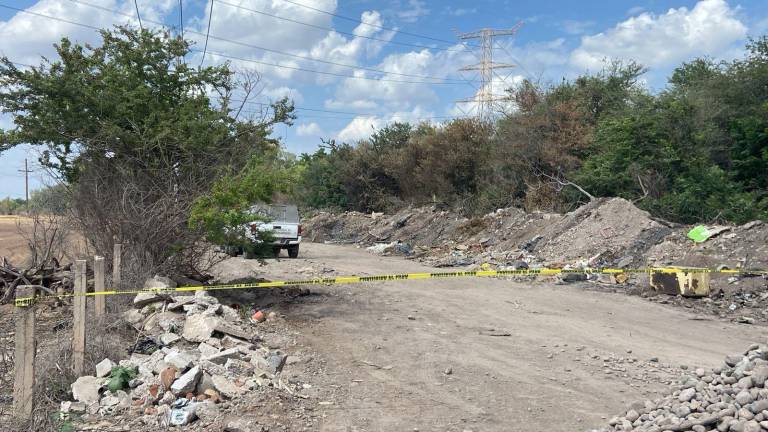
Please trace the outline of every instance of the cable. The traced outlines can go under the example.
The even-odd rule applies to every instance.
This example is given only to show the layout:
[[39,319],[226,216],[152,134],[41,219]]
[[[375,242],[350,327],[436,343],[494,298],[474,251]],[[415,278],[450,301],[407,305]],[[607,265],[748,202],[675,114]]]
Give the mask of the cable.
[[391,31],[402,34],[425,39],[446,43],[453,45],[456,42],[448,40],[408,32],[394,28],[390,28],[379,25],[367,23],[355,18],[348,17],[327,11],[293,1],[289,0],[281,0],[284,2],[298,6],[341,19],[365,25],[383,30]]
[[385,42],[405,46],[426,49],[432,49],[444,51],[465,51],[464,46],[460,49],[455,49],[436,47],[432,47],[424,45],[399,42],[370,36],[358,35],[354,33],[346,32],[329,27],[322,26],[304,22],[253,9],[243,6],[227,2],[223,0],[219,0],[219,3],[254,13],[305,26],[328,31],[333,31],[337,33],[357,38],[362,38],[371,40]]
[[[229,59],[248,62],[258,64],[275,67],[313,73],[341,77],[351,79],[358,79],[385,82],[403,83],[410,84],[424,84],[447,85],[462,85],[472,81],[458,82],[447,82],[417,81],[395,80],[383,78],[379,78],[360,76],[349,75],[310,69],[284,65],[245,58],[212,51],[207,51],[213,55]],[[201,52],[200,50],[191,48],[190,51]]]
[[140,29],[143,30],[143,27],[141,18],[138,5],[137,0],[134,0],[135,7]]
[[[340,63],[286,52],[269,48],[262,47],[226,38],[216,36],[211,34],[210,37],[212,39],[250,48],[278,54],[290,57],[353,69],[365,70],[385,74],[415,78],[449,81],[464,83],[468,82],[465,80],[444,78],[432,76],[401,73],[362,66]],[[95,27],[71,21],[56,17],[1,4],[0,7],[6,8],[38,16],[96,29],[101,30]],[[128,15],[121,12],[89,3],[81,0],[69,0],[69,1],[120,15]],[[166,25],[160,22],[147,20],[143,21],[161,26],[166,29]],[[203,33],[191,30],[186,30],[186,32],[202,36],[206,36]]]
[[183,13],[183,0],[179,0],[179,20],[180,32],[182,40],[184,39],[184,34]]
[[214,0],[210,0],[211,3],[209,13],[209,17],[206,35],[205,38],[205,44],[201,59],[200,65],[201,67],[204,61],[208,43],[212,18],[212,14],[213,10]]

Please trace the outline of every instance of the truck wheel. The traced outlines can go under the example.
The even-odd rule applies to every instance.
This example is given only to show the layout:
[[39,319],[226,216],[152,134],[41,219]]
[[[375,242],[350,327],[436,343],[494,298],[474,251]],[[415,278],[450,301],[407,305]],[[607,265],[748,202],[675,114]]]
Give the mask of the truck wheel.
[[299,246],[297,245],[295,246],[290,246],[288,249],[288,254],[290,258],[297,258],[299,253]]

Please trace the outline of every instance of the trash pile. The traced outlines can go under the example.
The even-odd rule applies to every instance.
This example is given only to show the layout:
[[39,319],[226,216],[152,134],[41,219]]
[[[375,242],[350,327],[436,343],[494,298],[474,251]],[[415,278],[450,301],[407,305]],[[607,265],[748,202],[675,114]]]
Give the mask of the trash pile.
[[[211,420],[219,415],[221,404],[238,398],[261,387],[274,387],[292,393],[290,386],[281,380],[280,375],[288,357],[281,352],[261,345],[254,329],[255,324],[270,318],[259,311],[251,317],[244,316],[234,308],[223,304],[205,291],[198,291],[191,295],[171,295],[155,293],[140,293],[133,299],[134,308],[124,313],[124,318],[139,331],[139,337],[128,358],[115,363],[106,358],[96,366],[94,375],[80,377],[71,386],[74,401],[61,402],[61,412],[63,416],[86,414],[100,416],[136,416],[142,424],[150,426],[186,425],[198,419]],[[147,281],[144,288],[159,288],[176,287],[171,279],[157,276]]]
[[607,427],[592,431],[640,431],[651,432],[674,431],[720,431],[757,432],[768,430],[768,388],[766,384],[768,380],[768,345],[754,344],[743,354],[726,356],[723,367],[718,367],[708,371],[702,368],[696,369],[693,374],[684,376],[673,392],[659,399],[642,401],[632,404],[627,412],[610,420]]

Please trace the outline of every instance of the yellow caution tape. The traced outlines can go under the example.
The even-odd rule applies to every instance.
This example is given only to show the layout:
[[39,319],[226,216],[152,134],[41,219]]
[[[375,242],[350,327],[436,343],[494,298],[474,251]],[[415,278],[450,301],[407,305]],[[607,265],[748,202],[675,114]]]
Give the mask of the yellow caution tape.
[[631,269],[597,268],[568,269],[546,268],[515,270],[487,270],[488,266],[480,266],[484,270],[424,273],[391,274],[367,276],[344,276],[329,278],[319,278],[292,280],[201,286],[190,286],[171,288],[159,288],[101,291],[97,292],[50,294],[44,296],[16,298],[15,303],[17,307],[28,307],[36,300],[43,300],[49,298],[61,299],[79,296],[91,297],[113,295],[135,295],[144,293],[167,294],[186,292],[261,288],[274,288],[290,286],[344,284],[440,278],[475,277],[514,276],[546,276],[577,273],[590,274],[657,273],[724,273],[729,274],[740,273],[758,275],[768,275],[768,270],[728,269],[720,269],[685,267],[656,267]]

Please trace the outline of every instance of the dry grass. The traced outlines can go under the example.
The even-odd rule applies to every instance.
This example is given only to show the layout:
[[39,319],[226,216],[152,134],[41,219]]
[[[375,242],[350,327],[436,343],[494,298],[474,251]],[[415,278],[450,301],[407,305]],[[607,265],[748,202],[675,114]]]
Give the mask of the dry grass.
[[[65,425],[58,417],[60,401],[71,400],[70,384],[78,378],[72,371],[72,351],[71,347],[72,333],[72,311],[69,305],[53,308],[46,305],[38,305],[36,334],[38,346],[36,364],[35,412],[33,418],[27,421],[11,418],[13,383],[13,338],[4,337],[0,352],[0,430],[45,432],[66,430]],[[86,374],[93,374],[96,364],[107,357],[116,362],[127,357],[127,349],[135,341],[136,332],[116,314],[109,314],[100,320],[93,319],[92,307],[88,309],[87,336],[87,345],[85,363]],[[6,335],[13,331],[14,319],[11,306],[4,306],[0,320],[0,331]]]

